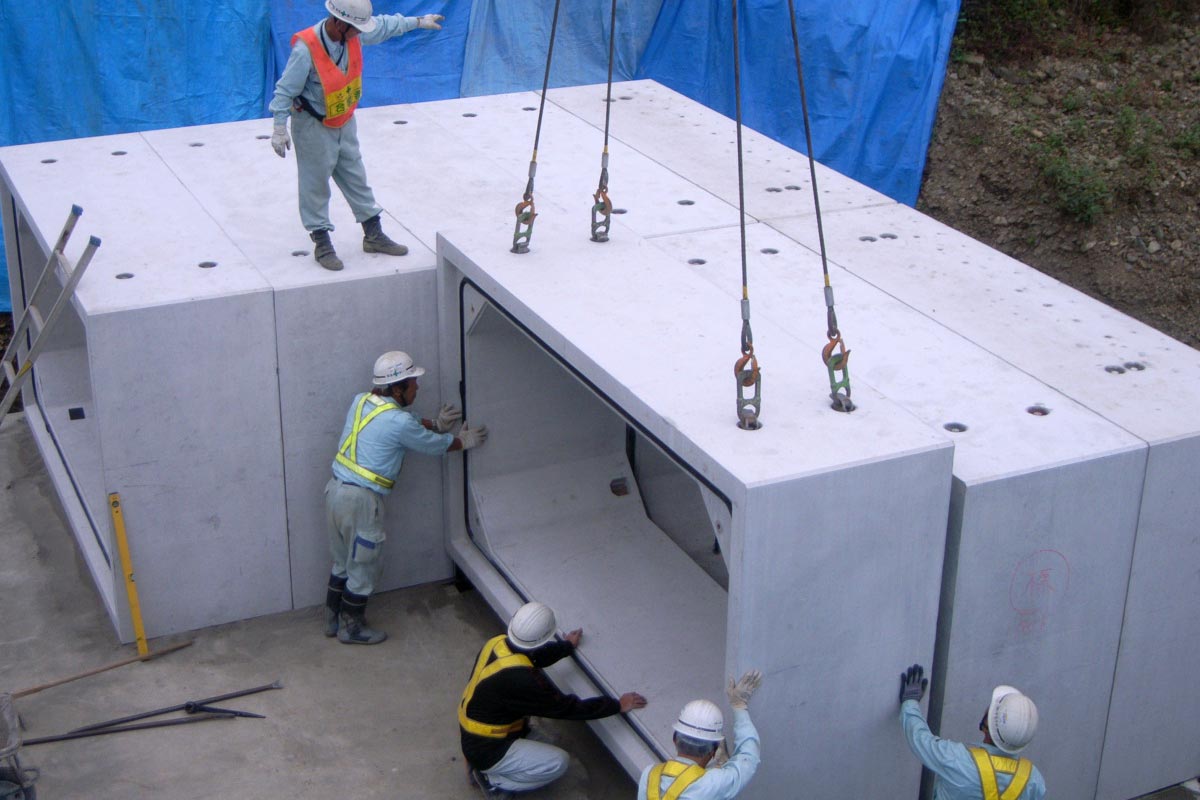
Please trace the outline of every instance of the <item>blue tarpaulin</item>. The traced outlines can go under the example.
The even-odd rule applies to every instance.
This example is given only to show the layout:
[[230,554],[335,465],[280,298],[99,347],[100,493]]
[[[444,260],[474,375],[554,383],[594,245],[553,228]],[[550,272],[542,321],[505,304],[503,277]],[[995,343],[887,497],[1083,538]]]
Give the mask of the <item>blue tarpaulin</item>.
[[[274,83],[286,60],[291,34],[325,16],[323,0],[58,0],[31,13],[13,0],[0,0],[0,24],[7,42],[0,61],[0,146],[78,137],[266,117]],[[800,44],[816,156],[825,163],[905,203],[916,200],[960,0],[797,0]],[[554,5],[550,0],[376,0],[375,13],[444,14],[442,32],[419,31],[370,49],[364,65],[364,106],[372,106],[541,88]],[[734,111],[731,5],[727,0],[619,0],[613,78],[650,77],[732,117]],[[744,123],[806,153],[786,0],[741,0],[739,5]],[[553,86],[603,82],[607,77],[611,3],[601,0],[562,2],[549,83]],[[10,309],[3,251],[0,246],[0,311]]]

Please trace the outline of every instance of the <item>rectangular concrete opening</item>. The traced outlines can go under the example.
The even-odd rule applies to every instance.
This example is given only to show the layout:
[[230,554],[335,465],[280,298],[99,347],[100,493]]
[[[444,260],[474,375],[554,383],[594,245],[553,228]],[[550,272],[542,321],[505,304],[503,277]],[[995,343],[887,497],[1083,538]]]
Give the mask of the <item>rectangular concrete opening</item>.
[[662,753],[670,751],[671,723],[695,687],[718,684],[724,669],[728,574],[716,543],[729,529],[729,505],[615,406],[466,281],[461,285],[463,387],[467,419],[490,426],[488,446],[470,453],[466,463],[464,508],[470,537],[500,575],[522,597],[546,602],[556,610],[562,631],[583,627],[585,641],[576,657],[597,685],[613,694],[638,690],[654,701],[631,721],[645,740]]

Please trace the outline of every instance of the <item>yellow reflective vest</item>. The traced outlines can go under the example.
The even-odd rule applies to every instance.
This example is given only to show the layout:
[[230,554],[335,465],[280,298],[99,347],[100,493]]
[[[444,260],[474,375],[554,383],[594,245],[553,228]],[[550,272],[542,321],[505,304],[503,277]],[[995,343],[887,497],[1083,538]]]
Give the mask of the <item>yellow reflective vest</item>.
[[[682,762],[673,760],[655,765],[649,774],[647,782],[647,800],[677,800],[688,787],[705,774],[705,769],[697,764],[686,765]],[[661,779],[664,774],[669,777],[673,778],[665,794],[661,794]]]
[[[983,800],[1016,800],[1027,785],[1032,769],[1032,763],[1024,758],[1016,759],[992,755],[982,748],[968,747],[969,751],[979,771]],[[995,772],[1002,772],[1013,776],[1006,790],[1000,794]]]
[[502,739],[523,729],[525,725],[525,719],[521,718],[511,723],[499,725],[483,723],[470,719],[467,715],[467,708],[479,683],[483,680],[505,669],[514,668],[532,668],[533,664],[529,657],[520,653],[513,653],[507,644],[505,635],[500,635],[488,641],[481,651],[470,680],[462,695],[458,711],[458,717],[461,727],[468,732],[482,737]]

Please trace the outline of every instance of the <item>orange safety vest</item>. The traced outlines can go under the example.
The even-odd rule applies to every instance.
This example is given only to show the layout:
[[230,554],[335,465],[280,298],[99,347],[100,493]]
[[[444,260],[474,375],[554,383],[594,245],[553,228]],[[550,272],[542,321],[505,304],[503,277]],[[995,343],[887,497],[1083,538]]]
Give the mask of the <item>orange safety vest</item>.
[[293,46],[298,39],[307,45],[322,85],[326,110],[326,115],[323,121],[326,126],[334,128],[342,127],[352,116],[362,95],[362,48],[358,36],[348,41],[349,59],[347,72],[343,72],[329,56],[313,28],[307,28],[293,35],[291,42]]

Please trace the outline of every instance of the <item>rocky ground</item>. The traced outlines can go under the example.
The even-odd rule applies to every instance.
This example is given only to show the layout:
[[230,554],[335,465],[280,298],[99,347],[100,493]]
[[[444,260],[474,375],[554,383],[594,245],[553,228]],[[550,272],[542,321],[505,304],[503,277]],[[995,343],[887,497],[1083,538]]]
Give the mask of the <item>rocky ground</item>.
[[1200,21],[1194,17],[1186,24],[1169,27],[1160,42],[1148,42],[1126,31],[1072,31],[1069,47],[1019,64],[991,63],[983,56],[957,46],[948,69],[918,209],[1196,348],[1200,345]]

